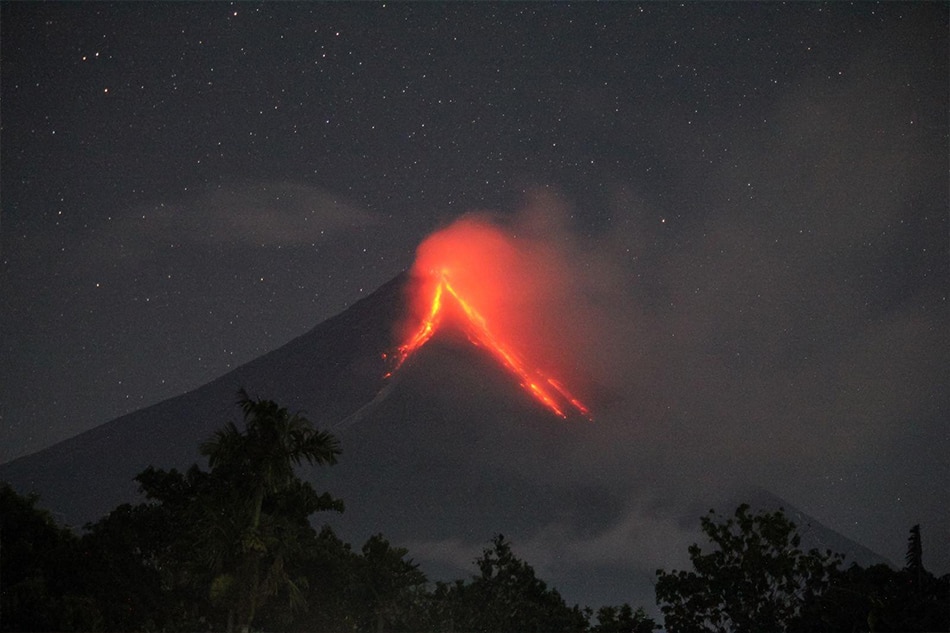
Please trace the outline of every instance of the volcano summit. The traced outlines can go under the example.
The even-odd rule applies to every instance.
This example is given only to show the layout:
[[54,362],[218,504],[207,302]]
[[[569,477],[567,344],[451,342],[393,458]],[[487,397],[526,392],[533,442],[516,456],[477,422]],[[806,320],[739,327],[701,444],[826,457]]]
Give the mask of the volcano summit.
[[[584,417],[590,418],[590,410],[560,382],[536,369],[532,370],[522,358],[494,335],[486,320],[472,304],[459,294],[450,281],[450,269],[429,272],[432,281],[415,284],[424,289],[435,287],[427,294],[429,307],[417,330],[406,343],[399,346],[395,361],[395,370],[399,369],[409,357],[429,341],[446,318],[446,313],[452,314],[451,308],[447,305],[450,301],[454,306],[456,326],[464,331],[472,343],[487,350],[508,370],[518,378],[519,384],[523,388],[554,414],[561,418],[568,418],[567,411],[571,408]],[[393,374],[389,371],[385,377],[389,377]],[[424,292],[418,288],[415,292]]]

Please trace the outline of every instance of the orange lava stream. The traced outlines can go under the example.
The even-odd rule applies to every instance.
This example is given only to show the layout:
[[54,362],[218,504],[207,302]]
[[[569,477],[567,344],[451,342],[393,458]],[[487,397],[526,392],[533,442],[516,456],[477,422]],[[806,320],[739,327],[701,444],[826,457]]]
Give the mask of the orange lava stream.
[[516,354],[494,336],[481,314],[462,297],[458,293],[452,286],[443,272],[433,294],[428,311],[419,328],[408,342],[399,347],[393,370],[385,375],[388,377],[400,367],[411,354],[423,346],[434,334],[441,322],[444,294],[453,297],[468,319],[468,333],[471,341],[487,349],[511,372],[518,378],[521,385],[539,402],[559,417],[567,418],[566,408],[570,406],[584,417],[590,420],[591,416],[589,409],[559,382],[538,371],[530,371]]

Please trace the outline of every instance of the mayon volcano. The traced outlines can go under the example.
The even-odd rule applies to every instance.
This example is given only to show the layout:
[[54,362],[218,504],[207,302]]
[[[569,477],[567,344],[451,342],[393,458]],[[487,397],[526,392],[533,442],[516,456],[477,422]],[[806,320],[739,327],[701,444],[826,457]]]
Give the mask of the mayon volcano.
[[697,540],[698,517],[712,506],[728,513],[740,500],[771,508],[784,505],[806,529],[806,542],[838,550],[867,565],[881,559],[761,490],[680,491],[673,502],[667,490],[651,490],[650,482],[631,480],[609,460],[601,460],[595,451],[600,432],[596,409],[549,381],[540,395],[531,382],[557,378],[538,373],[505,344],[501,348],[517,359],[512,366],[473,326],[460,300],[424,333],[425,343],[405,347],[427,328],[424,319],[408,319],[421,280],[403,273],[355,305],[280,348],[190,392],[121,417],[41,451],[0,465],[0,477],[22,493],[34,492],[59,521],[77,527],[99,518],[120,503],[140,501],[133,477],[148,466],[184,469],[196,462],[204,465],[197,446],[227,421],[240,418],[234,402],[238,388],[302,412],[320,428],[331,430],[340,440],[344,452],[337,466],[304,471],[315,486],[345,500],[345,513],[315,516],[315,521],[328,523],[346,540],[358,544],[377,531],[406,548],[432,579],[462,578],[473,572],[471,562],[494,534],[504,533],[522,556],[571,601],[591,605],[625,602],[653,606],[652,579],[656,567],[684,567],[688,544]]

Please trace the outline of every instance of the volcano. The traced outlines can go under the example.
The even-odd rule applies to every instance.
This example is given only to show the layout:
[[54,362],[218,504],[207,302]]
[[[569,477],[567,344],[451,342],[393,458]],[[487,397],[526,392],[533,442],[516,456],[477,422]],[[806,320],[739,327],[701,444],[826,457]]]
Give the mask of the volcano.
[[[184,469],[195,463],[206,466],[197,446],[228,421],[241,418],[234,403],[237,390],[244,386],[254,398],[273,399],[340,437],[343,453],[337,466],[302,471],[315,487],[345,500],[345,513],[315,516],[356,546],[379,531],[395,544],[406,546],[432,579],[462,578],[473,572],[472,562],[493,535],[501,532],[513,542],[516,551],[571,601],[595,606],[625,602],[652,607],[652,577],[656,566],[683,568],[687,545],[697,539],[698,517],[714,504],[709,498],[686,502],[687,513],[632,501],[644,483],[622,480],[589,451],[589,436],[600,427],[560,394],[557,402],[583,423],[566,420],[525,387],[525,377],[502,362],[488,344],[475,344],[466,320],[453,316],[426,336],[425,344],[400,352],[399,327],[407,313],[409,274],[402,274],[347,310],[276,350],[250,362],[193,391],[121,417],[38,452],[0,465],[0,478],[22,493],[37,492],[40,502],[60,522],[77,527],[96,520],[120,503],[141,501],[133,477],[148,466]],[[809,535],[865,564],[881,558],[801,515],[814,526]],[[791,507],[771,497],[762,505]]]
[[[425,345],[445,322],[465,332],[470,343],[486,350],[495,357],[499,364],[516,377],[521,387],[541,404],[558,417],[566,419],[570,409],[590,420],[590,410],[559,381],[536,369],[532,369],[517,353],[495,335],[486,320],[474,305],[457,290],[450,279],[450,270],[443,269],[428,273],[429,283],[416,283],[415,293],[421,295],[421,303],[425,306],[424,315],[415,331],[408,340],[399,347],[395,356],[395,371],[401,367],[409,357]],[[394,372],[388,372],[385,377],[391,377]]]

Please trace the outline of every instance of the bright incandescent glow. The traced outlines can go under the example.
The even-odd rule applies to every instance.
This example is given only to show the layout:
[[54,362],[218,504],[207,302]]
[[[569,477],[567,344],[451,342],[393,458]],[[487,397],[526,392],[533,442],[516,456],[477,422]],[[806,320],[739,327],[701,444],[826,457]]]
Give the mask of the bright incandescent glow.
[[[560,418],[580,416],[591,420],[590,409],[561,382],[531,364],[507,342],[503,340],[476,305],[498,305],[505,289],[504,276],[496,274],[499,262],[513,263],[511,246],[485,229],[463,225],[447,232],[450,237],[434,240],[434,244],[423,245],[416,263],[413,295],[414,322],[407,327],[404,338],[392,358],[392,369],[387,377],[399,370],[409,357],[429,341],[446,319],[452,319],[455,326],[464,332],[472,343],[490,352],[518,381],[522,388],[538,402]],[[453,239],[457,235],[465,235],[465,240]],[[438,265],[437,261],[446,261],[445,265]]]

